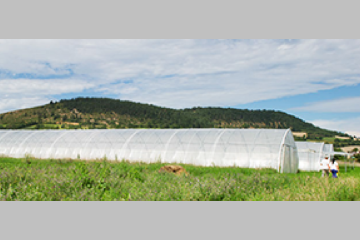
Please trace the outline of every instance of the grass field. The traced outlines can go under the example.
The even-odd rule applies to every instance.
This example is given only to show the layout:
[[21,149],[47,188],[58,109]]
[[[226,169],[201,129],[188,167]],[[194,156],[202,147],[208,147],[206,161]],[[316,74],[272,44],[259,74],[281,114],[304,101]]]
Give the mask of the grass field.
[[252,169],[205,167],[199,167],[188,165],[182,165],[190,175],[177,176],[170,173],[157,173],[163,164],[157,163],[153,164],[103,161],[93,162],[62,160],[50,160],[22,159],[0,158],[0,200],[50,201],[101,200],[129,200],[133,201],[144,200],[186,201],[241,200],[257,201],[268,200],[291,200],[316,201],[360,200],[360,167],[345,173],[341,167],[339,179],[325,178],[320,178],[321,173],[311,173],[303,172],[296,174],[280,174],[271,169]]
[[327,142],[331,144],[334,144],[336,138],[332,137],[324,137],[322,140],[322,141]]

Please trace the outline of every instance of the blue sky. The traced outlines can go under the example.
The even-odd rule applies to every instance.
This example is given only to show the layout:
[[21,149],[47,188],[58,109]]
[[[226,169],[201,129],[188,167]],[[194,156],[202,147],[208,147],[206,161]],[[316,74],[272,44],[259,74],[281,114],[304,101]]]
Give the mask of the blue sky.
[[196,106],[213,106],[258,109],[273,109],[287,112],[323,128],[345,132],[354,135],[360,136],[360,106],[360,40],[293,40],[289,39],[279,40],[201,40],[186,39],[182,40],[123,40],[0,40],[0,112],[4,112],[41,105],[53,100],[85,96],[117,98],[175,108],[190,108]]

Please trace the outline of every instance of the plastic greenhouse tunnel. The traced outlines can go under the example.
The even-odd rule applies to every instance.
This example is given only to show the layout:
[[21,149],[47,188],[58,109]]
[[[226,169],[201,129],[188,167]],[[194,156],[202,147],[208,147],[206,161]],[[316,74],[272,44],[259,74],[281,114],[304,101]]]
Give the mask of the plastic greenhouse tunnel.
[[297,173],[299,161],[296,145],[290,129],[109,129],[107,130],[0,130],[0,155],[18,158],[22,158],[27,154],[40,159],[74,159],[91,160],[100,159],[105,157],[109,160],[128,160],[132,162],[140,162],[151,163],[156,162],[190,164],[201,166],[209,166],[251,168],[271,168],[283,173]]

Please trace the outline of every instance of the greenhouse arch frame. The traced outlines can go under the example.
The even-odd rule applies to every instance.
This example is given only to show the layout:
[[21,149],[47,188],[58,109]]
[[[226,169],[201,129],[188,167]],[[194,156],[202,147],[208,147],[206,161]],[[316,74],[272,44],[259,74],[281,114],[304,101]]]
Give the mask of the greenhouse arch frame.
[[290,129],[115,129],[101,130],[0,130],[0,154],[16,158],[23,158],[26,153],[40,159],[73,159],[92,160],[104,158],[105,155],[108,160],[120,160],[124,159],[134,162],[141,161],[147,163],[155,162],[189,164],[201,166],[237,167],[246,168],[273,168],[280,172],[289,173],[297,173],[299,161],[295,142]]

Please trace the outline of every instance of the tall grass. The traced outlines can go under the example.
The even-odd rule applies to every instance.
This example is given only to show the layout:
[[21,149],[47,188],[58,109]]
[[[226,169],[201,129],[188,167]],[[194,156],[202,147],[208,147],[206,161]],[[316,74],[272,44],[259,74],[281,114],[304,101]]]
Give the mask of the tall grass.
[[63,200],[67,201],[82,200],[127,200],[202,201],[216,201],[220,200],[231,201],[243,200],[248,201],[289,200],[314,201],[360,200],[360,168],[344,173],[342,168],[339,179],[321,178],[319,173],[280,174],[271,169],[252,169],[205,167],[198,167],[190,165],[183,165],[190,176],[178,176],[167,173],[157,173],[164,164],[158,163],[151,164],[139,163],[99,161],[93,162],[62,160],[36,160],[27,155],[27,159],[20,159],[0,158],[0,200],[41,200],[54,201]]

